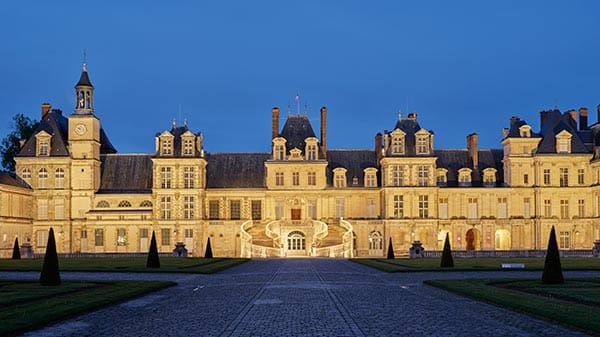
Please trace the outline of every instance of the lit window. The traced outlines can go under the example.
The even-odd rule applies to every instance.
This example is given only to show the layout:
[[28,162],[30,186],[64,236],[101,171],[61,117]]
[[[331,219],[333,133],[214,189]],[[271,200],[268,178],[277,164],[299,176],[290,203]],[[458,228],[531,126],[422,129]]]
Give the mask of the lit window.
[[124,228],[118,228],[117,231],[117,246],[125,246],[126,244],[126,229]]
[[498,213],[498,217],[499,219],[503,219],[507,218],[507,199],[506,197],[502,197],[497,199],[498,205],[497,203]]
[[438,206],[439,218],[442,219],[448,219],[448,198],[441,198],[440,197]]
[[39,153],[38,151],[39,156],[48,156],[49,154],[49,144],[48,140],[40,140],[38,146],[39,144]]
[[370,233],[369,238],[369,249],[372,250],[383,250],[383,237],[379,231],[374,231]]
[[476,198],[468,198],[468,218],[471,219],[477,219],[478,217],[478,199]]
[[569,185],[569,177],[568,168],[560,168],[560,185],[561,187],[565,187]]

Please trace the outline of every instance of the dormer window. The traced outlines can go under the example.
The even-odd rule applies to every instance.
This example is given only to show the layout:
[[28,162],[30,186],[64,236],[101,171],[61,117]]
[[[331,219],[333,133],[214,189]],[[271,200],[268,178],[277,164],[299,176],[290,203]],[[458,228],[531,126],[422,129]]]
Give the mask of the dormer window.
[[161,139],[161,152],[160,150],[161,155],[172,155],[173,153],[173,143],[172,138],[163,137],[163,139]]
[[531,136],[531,128],[530,126],[525,124],[519,128],[520,137],[526,138],[530,138]]
[[192,156],[194,153],[194,140],[191,138],[184,138],[182,142],[182,154],[185,156]]
[[459,186],[464,187],[466,187],[471,186],[471,174],[472,170],[468,168],[462,168],[458,171],[459,175]]
[[396,155],[401,155],[405,153],[405,135],[406,135],[402,130],[398,129],[395,129],[391,134],[391,142],[390,146],[391,154]]
[[347,187],[346,186],[346,169],[342,168],[337,168],[333,170],[334,176],[334,187],[339,188]]
[[430,154],[431,144],[430,145],[430,140],[431,136],[429,132],[423,129],[421,129],[415,134],[416,142],[416,154],[419,155],[423,155]]
[[495,186],[496,182],[496,174],[497,170],[493,168],[487,168],[483,170],[483,185],[486,187],[491,187]]
[[286,150],[285,145],[286,141],[284,138],[278,137],[274,139],[273,140],[273,160],[284,160],[285,158],[285,152]]
[[559,153],[571,153],[571,140],[572,136],[568,131],[564,130],[562,131],[556,135],[556,152]]
[[35,135],[37,144],[37,147],[36,145],[37,151],[37,156],[49,156],[51,151],[50,146],[51,135],[44,131],[42,131]]
[[373,168],[368,168],[364,169],[364,183],[365,187],[370,187],[368,188],[377,187],[377,179],[376,175],[377,169]]
[[301,150],[295,148],[291,150],[290,151],[290,157],[287,159],[294,160],[301,160],[303,159],[301,155]]
[[317,144],[318,140],[314,137],[310,137],[305,140],[306,145],[305,146],[305,159],[308,160],[317,160]]
[[447,170],[443,168],[438,168],[436,171],[436,182],[438,186],[446,186],[447,184]]

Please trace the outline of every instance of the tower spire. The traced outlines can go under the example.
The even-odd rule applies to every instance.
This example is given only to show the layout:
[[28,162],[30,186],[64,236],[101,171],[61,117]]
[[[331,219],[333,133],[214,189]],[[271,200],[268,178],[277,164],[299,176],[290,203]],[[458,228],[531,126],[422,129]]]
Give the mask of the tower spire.
[[78,82],[75,86],[76,92],[76,99],[75,114],[93,114],[93,95],[94,87],[90,81],[87,69],[87,54],[85,48],[83,54],[83,59],[82,70],[80,78]]

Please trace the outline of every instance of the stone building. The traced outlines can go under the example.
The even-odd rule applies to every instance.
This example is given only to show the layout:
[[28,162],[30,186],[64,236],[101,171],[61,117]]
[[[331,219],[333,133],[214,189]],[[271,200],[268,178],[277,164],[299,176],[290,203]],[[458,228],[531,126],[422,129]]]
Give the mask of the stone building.
[[68,116],[46,104],[42,105],[41,122],[33,137],[25,141],[16,160],[18,181],[7,184],[0,180],[0,198],[11,198],[8,214],[5,205],[0,210],[0,233],[11,241],[16,236],[25,236],[38,252],[43,252],[50,226],[57,232],[57,246],[60,252],[146,252],[152,232],[156,232],[159,251],[170,252],[177,242],[184,242],[193,256],[202,256],[209,236],[215,256],[265,257],[270,256],[383,256],[390,237],[398,255],[406,254],[413,241],[420,240],[426,250],[441,250],[446,233],[450,234],[453,250],[544,250],[550,228],[555,225],[561,249],[591,249],[595,240],[600,238],[600,131],[600,124],[588,125],[588,109],[563,113],[557,110],[542,111],[539,133],[523,120],[513,117],[504,132],[501,149],[479,149],[476,134],[467,135],[467,148],[459,150],[435,149],[433,131],[420,127],[416,112],[397,119],[392,130],[376,134],[373,148],[361,150],[328,149],[327,144],[327,108],[320,108],[320,132],[318,138],[306,114],[289,114],[281,128],[279,108],[272,108],[272,151],[263,153],[212,153],[204,149],[202,134],[174,121],[170,129],[155,134],[155,152],[150,154],[119,154],[113,147],[94,112],[94,90],[85,65],[75,89],[75,111]]

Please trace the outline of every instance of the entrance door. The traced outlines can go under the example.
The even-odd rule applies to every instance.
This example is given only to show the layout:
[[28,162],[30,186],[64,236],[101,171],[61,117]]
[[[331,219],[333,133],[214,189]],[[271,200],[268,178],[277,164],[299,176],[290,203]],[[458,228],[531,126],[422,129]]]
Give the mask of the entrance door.
[[466,233],[466,238],[465,236],[466,244],[466,250],[479,250],[480,248],[480,240],[479,231],[476,229],[469,229]]
[[297,208],[293,208],[292,210],[291,208],[291,219],[294,220],[301,220],[301,209]]
[[287,248],[287,256],[302,256],[306,255],[306,241],[304,233],[298,231],[294,231],[289,233],[287,239],[288,243]]

